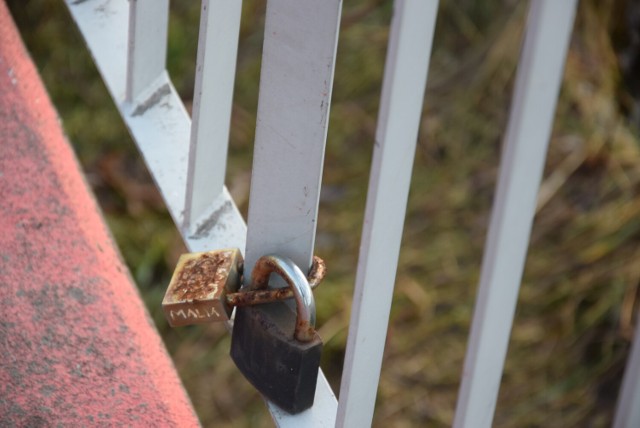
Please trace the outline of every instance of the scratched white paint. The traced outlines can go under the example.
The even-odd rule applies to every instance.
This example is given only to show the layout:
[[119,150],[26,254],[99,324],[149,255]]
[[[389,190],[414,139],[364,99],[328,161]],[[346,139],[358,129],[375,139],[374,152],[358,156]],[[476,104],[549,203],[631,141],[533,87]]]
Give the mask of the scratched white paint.
[[246,269],[251,270],[257,259],[264,254],[274,253],[291,258],[304,271],[311,266],[328,120],[342,0],[269,0],[267,4],[263,53],[248,220]]

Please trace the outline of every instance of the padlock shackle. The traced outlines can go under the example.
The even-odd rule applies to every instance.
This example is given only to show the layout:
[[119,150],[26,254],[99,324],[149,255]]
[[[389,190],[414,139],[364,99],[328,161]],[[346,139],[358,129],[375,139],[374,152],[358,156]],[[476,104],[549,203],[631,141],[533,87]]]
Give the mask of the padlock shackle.
[[267,255],[258,259],[251,274],[251,284],[250,289],[262,289],[267,288],[270,275],[275,273],[282,277],[293,292],[296,303],[297,313],[297,318],[294,336],[296,340],[303,342],[308,342],[314,339],[316,333],[314,328],[316,319],[315,300],[310,286],[307,277],[293,261],[289,258],[276,255]]

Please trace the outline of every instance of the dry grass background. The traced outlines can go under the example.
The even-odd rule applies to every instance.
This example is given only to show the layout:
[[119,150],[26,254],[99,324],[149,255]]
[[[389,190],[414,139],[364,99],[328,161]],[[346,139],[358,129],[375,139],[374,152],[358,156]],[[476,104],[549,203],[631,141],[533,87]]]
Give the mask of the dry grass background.
[[[637,103],[632,96],[633,80],[625,81],[619,60],[629,42],[625,0],[582,0],[580,5],[565,74],[495,419],[497,427],[598,427],[610,424],[640,298],[640,148],[638,144]],[[421,128],[374,423],[378,427],[445,426],[451,424],[478,278],[479,269],[526,12],[526,2],[512,0],[472,1],[442,0]],[[236,370],[228,356],[230,338],[219,325],[170,330],[158,307],[175,262],[184,248],[61,0],[7,1],[43,77],[119,245],[205,426],[271,426],[270,420],[258,396]],[[381,81],[392,1],[350,0],[344,3],[319,220],[316,252],[328,261],[329,275],[316,294],[320,332],[326,344],[322,364],[335,390],[339,388]],[[244,0],[227,183],[244,213],[247,209],[265,1]],[[198,1],[173,1],[167,66],[187,106],[191,104],[199,11]]]

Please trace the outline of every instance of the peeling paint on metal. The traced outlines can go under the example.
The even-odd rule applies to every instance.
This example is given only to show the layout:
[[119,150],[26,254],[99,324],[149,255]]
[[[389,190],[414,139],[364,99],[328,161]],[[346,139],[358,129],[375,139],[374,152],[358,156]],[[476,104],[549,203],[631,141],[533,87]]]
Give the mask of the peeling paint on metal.
[[232,211],[233,207],[230,201],[226,201],[215,211],[213,213],[210,217],[197,227],[196,231],[193,235],[188,238],[193,239],[199,239],[207,236],[210,230],[215,226],[220,223],[219,221],[222,216]]
[[168,83],[166,83],[159,87],[148,99],[141,103],[137,105],[132,114],[133,117],[142,115],[148,110],[161,102],[163,98],[171,93],[171,89]]

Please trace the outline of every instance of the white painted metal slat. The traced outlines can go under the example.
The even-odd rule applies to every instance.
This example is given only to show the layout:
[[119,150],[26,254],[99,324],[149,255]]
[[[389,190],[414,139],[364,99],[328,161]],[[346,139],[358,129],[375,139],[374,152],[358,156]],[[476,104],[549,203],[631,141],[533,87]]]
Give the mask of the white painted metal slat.
[[202,3],[194,95],[187,181],[185,215],[185,229],[193,225],[197,229],[199,219],[208,220],[213,213],[212,201],[222,192],[224,185],[231,115],[242,4],[242,0],[203,0]]
[[371,425],[388,324],[414,156],[419,127],[438,6],[438,0],[396,0],[387,55],[380,111],[370,179],[351,318],[338,408],[337,427],[362,427]]
[[[164,71],[131,102],[124,101],[127,83],[128,29],[130,3],[126,0],[98,0],[82,2],[67,0],[66,3],[83,36],[107,87],[124,121],[137,144],[174,220],[177,225],[183,225],[189,142],[191,123],[189,116],[167,75]],[[236,247],[245,249],[246,225],[225,187],[222,192],[212,201],[211,216],[197,231],[189,231],[179,228],[190,251],[202,251],[213,248]]]
[[635,428],[640,427],[640,318],[639,316],[635,329],[635,333],[625,372],[615,415],[613,428]]
[[[342,0],[268,0],[266,12],[265,31],[249,209],[245,271],[251,271],[257,259],[265,254],[274,253],[291,258],[303,271],[310,267],[313,253],[320,190],[339,25]],[[298,415],[290,415],[269,404],[275,422],[281,427],[315,426],[328,427],[335,424],[337,400],[320,370],[314,406]]]
[[256,260],[264,254],[275,253],[291,258],[303,270],[310,268],[315,237],[317,213],[334,69],[342,0],[270,0],[267,4],[264,42],[248,220],[246,269],[251,270]]
[[169,0],[130,0],[129,19],[128,57],[127,66],[127,81],[126,96],[128,101],[132,101],[137,97],[157,79],[165,73],[166,53],[168,30]]
[[510,335],[535,209],[537,193],[542,174],[576,7],[576,0],[535,0],[531,2],[523,51],[519,66],[511,115],[506,135],[497,189],[482,266],[479,289],[454,423],[455,427],[481,428],[491,426]]
[[98,2],[78,2],[74,0],[65,0],[67,7],[81,32],[99,70],[105,84],[117,106],[124,101],[127,83],[128,30],[130,6],[127,0],[114,1],[102,0]]

